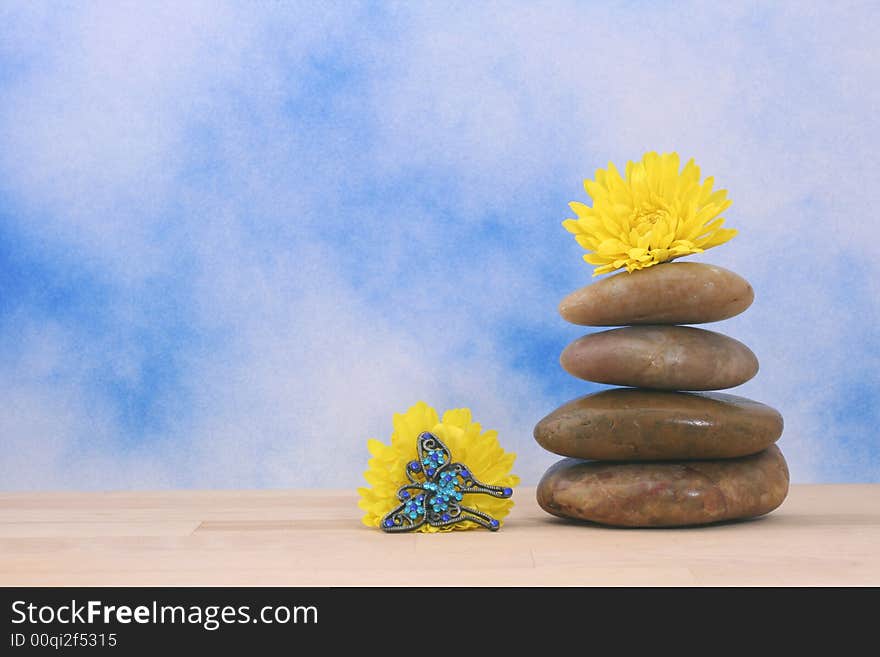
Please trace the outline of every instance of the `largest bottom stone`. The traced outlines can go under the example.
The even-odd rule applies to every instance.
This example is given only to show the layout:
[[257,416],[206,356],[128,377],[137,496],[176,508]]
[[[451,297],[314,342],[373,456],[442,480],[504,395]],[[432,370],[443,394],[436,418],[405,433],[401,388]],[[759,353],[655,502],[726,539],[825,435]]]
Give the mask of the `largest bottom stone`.
[[606,462],[565,459],[557,463],[546,472],[539,484],[537,492],[538,503],[547,512],[561,517],[627,527],[662,527],[696,525],[763,515],[778,507],[786,497],[789,485],[788,467],[780,451],[775,445],[754,455],[734,459],[672,462]]

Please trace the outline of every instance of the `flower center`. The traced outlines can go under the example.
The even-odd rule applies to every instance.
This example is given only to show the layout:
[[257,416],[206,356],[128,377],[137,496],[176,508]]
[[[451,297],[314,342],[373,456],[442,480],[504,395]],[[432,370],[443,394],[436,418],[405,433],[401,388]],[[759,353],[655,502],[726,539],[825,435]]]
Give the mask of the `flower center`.
[[670,213],[666,208],[660,207],[643,207],[635,210],[632,218],[632,222],[639,234],[643,235],[650,231],[657,222],[661,219],[668,219]]

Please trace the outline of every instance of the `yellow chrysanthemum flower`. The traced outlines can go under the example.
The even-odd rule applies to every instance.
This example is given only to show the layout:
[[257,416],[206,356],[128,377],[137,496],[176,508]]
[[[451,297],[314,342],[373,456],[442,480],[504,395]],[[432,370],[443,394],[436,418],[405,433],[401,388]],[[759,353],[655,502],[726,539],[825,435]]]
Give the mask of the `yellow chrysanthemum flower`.
[[[368,448],[372,456],[368,463],[369,468],[364,475],[370,486],[357,489],[360,495],[359,507],[366,512],[362,520],[368,527],[379,527],[383,517],[399,504],[398,489],[408,482],[405,470],[407,464],[416,457],[417,439],[422,432],[430,432],[439,438],[449,450],[453,461],[464,463],[477,479],[487,484],[512,488],[519,483],[519,477],[510,472],[517,455],[505,451],[499,443],[496,430],[483,431],[480,424],[472,421],[471,412],[468,408],[447,410],[440,421],[436,410],[424,402],[418,402],[406,412],[393,415],[393,432],[390,446],[375,439],[368,440]],[[500,521],[508,514],[513,505],[513,501],[481,494],[465,494],[462,505],[481,511]],[[428,532],[448,531],[478,527],[474,522],[463,521],[456,524],[437,528],[425,523],[415,531]]]
[[679,171],[680,162],[678,153],[659,154],[650,151],[638,162],[628,162],[623,179],[612,162],[606,170],[597,170],[595,181],[585,180],[584,186],[593,203],[592,207],[576,202],[569,203],[578,218],[564,220],[563,225],[584,249],[593,252],[584,255],[584,260],[596,266],[594,276],[625,267],[630,272],[708,249],[728,241],[737,234],[737,230],[721,228],[725,220],[718,216],[733,203],[726,198],[726,190],[713,191],[713,177],[700,182],[700,171],[692,159]]

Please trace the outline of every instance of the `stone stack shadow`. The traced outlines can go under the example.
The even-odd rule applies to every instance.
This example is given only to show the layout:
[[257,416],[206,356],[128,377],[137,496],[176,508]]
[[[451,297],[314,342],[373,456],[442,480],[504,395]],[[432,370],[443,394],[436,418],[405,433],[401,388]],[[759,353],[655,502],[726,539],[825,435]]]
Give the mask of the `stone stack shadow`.
[[697,263],[666,263],[631,273],[622,272],[576,291],[560,302],[560,313],[568,322],[586,326],[621,327],[587,335],[571,343],[561,354],[561,364],[571,375],[594,382],[622,386],[575,399],[549,414],[537,424],[533,433],[538,443],[551,452],[567,457],[549,468],[538,485],[537,497],[542,509],[557,516],[618,526],[650,527],[697,525],[764,515],[779,506],[788,494],[789,476],[786,462],[775,444],[784,429],[782,416],[769,406],[741,397],[712,391],[734,387],[751,379],[758,371],[758,360],[748,347],[726,335],[681,324],[700,324],[728,319],[746,310],[755,298],[751,285],[737,274],[716,266]]

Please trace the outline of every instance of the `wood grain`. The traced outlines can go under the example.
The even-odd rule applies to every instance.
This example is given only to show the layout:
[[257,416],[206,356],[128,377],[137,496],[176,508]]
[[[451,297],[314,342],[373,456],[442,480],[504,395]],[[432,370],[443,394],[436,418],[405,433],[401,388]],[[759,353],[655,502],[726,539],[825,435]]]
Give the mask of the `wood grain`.
[[793,485],[789,499],[775,513],[757,520],[690,529],[625,530],[565,522],[544,514],[534,501],[534,489],[522,488],[515,492],[516,507],[501,532],[476,531],[437,535],[388,535],[361,526],[354,492],[326,490],[288,491],[184,491],[80,493],[0,493],[0,585],[506,585],[880,585],[880,485]]

